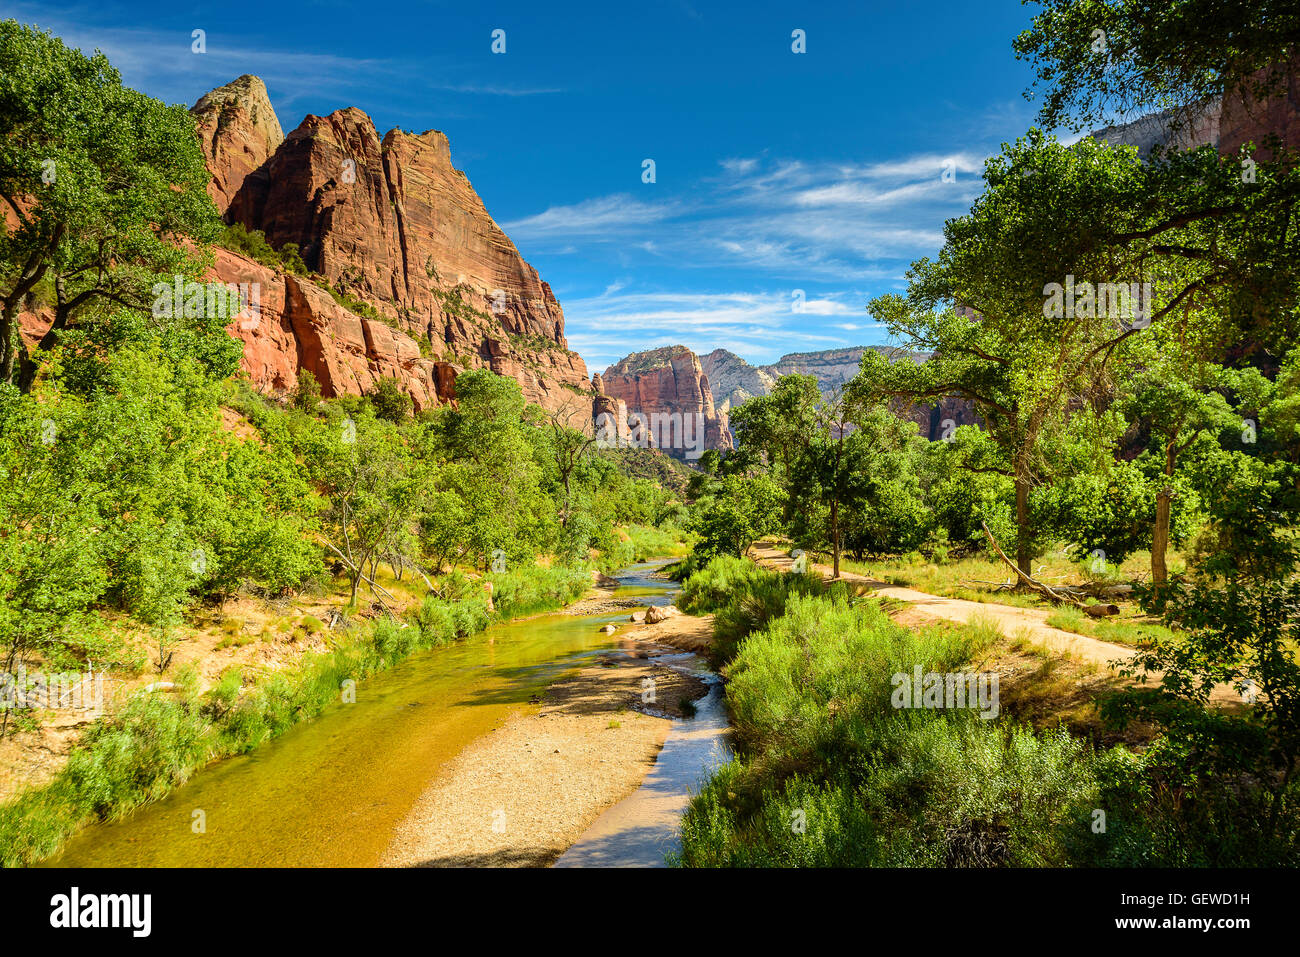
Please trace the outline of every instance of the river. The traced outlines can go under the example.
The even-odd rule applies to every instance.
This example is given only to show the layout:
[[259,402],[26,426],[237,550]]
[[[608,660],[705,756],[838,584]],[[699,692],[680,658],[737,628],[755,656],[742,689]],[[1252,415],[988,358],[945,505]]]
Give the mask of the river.
[[[212,763],[165,799],[140,809],[122,821],[85,828],[48,864],[65,867],[272,866],[376,866],[396,829],[441,766],[477,738],[492,731],[555,680],[618,644],[618,638],[599,633],[593,624],[625,620],[626,611],[594,616],[548,615],[495,625],[464,641],[418,653],[358,686],[356,704],[339,704],[250,753]],[[640,790],[627,800],[641,805],[641,817],[618,804],[603,815],[579,844],[606,849],[604,854],[560,863],[661,864],[664,849],[671,849],[686,791],[716,755],[691,754],[690,735],[719,740],[720,690],[713,686],[695,719],[676,720],[659,760]],[[616,597],[642,596],[647,604],[667,604],[677,586],[651,575],[661,563],[643,563],[620,572]],[[673,655],[661,660],[698,673],[704,666],[692,655]],[[665,813],[664,795],[679,809]]]

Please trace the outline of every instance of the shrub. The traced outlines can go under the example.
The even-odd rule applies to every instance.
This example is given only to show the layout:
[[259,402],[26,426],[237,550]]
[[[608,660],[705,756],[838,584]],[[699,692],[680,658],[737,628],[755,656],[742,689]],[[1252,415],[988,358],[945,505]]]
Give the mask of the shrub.
[[387,421],[400,424],[410,415],[412,404],[411,397],[395,377],[381,377],[376,379],[371,389],[366,392],[366,397],[374,408],[376,416]]
[[683,849],[677,863],[692,866],[1018,866],[1065,864],[1073,836],[1088,829],[1088,812],[1097,802],[1098,787],[1088,746],[1062,733],[1038,737],[1030,730],[983,719],[969,711],[895,710],[891,702],[894,673],[960,671],[996,634],[988,627],[933,629],[916,634],[894,624],[875,602],[850,602],[845,595],[788,594],[783,613],[741,642],[737,656],[724,671],[739,756],[718,771],[691,804],[682,825]]
[[292,393],[290,402],[292,407],[297,410],[310,413],[317,410],[321,397],[321,389],[318,381],[312,372],[307,369],[302,369],[298,374],[298,384]]

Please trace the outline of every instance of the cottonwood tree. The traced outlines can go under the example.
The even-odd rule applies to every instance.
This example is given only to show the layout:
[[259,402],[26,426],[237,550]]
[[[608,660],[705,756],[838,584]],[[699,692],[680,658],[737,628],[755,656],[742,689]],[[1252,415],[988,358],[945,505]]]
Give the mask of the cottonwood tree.
[[1043,101],[1039,119],[1047,129],[1070,123],[1076,131],[1144,111],[1195,107],[1242,88],[1259,101],[1284,94],[1293,63],[1291,57],[1300,42],[1300,8],[1288,0],[1167,0],[1158,4],[1119,0],[1037,0],[1043,9],[1013,43],[1017,56],[1032,62]]
[[596,442],[596,436],[574,427],[574,423],[587,414],[585,408],[550,412],[547,417],[548,440],[546,454],[554,471],[557,484],[563,491],[557,517],[562,528],[567,528],[574,511],[576,494],[575,483]]
[[555,510],[550,496],[542,489],[542,471],[530,432],[543,423],[536,410],[529,411],[518,383],[487,370],[473,370],[459,375],[456,381],[457,405],[438,409],[416,441],[422,459],[438,464],[432,480],[435,493],[452,502],[460,519],[455,525],[435,518],[430,531],[436,529],[439,541],[435,548],[454,564],[467,558],[486,570],[497,552],[505,554],[512,561],[531,559],[537,548],[549,545],[554,536]]
[[1033,130],[987,163],[984,191],[969,213],[945,224],[945,245],[937,260],[922,259],[912,267],[907,297],[885,296],[868,307],[909,349],[933,354],[924,364],[889,363],[873,352],[863,357],[864,388],[877,395],[915,400],[957,395],[973,402],[999,456],[970,466],[1005,473],[1014,482],[1017,535],[1016,566],[1027,577],[1033,550],[1030,499],[1033,489],[1055,479],[1045,438],[1065,432],[1072,410],[1087,406],[1099,412],[1115,396],[1129,341],[1183,309],[1232,311],[1244,284],[1260,273],[1243,252],[1251,244],[1238,217],[1228,226],[1211,214],[1209,196],[1250,206],[1246,186],[1209,150],[1155,164],[1142,164],[1132,148],[1115,148],[1087,139],[1067,147]]
[[397,427],[372,415],[345,416],[337,409],[330,422],[320,425],[314,432],[306,450],[319,487],[326,501],[322,516],[328,547],[346,566],[350,584],[350,603],[355,603],[361,581],[367,581],[377,591],[376,572],[381,557],[408,546],[427,503],[428,487]]
[[[176,276],[198,277],[206,263],[186,241],[209,242],[220,232],[220,218],[205,189],[209,179],[190,114],[181,106],[169,106],[122,86],[119,74],[100,52],[88,58],[49,34],[8,20],[0,22],[0,200],[4,206],[5,230],[0,236],[0,379],[29,391],[42,355],[59,343],[61,336],[87,322],[102,324],[121,314],[105,306],[122,306],[144,316],[154,303],[153,285]],[[207,316],[190,321],[211,341],[205,348],[219,378],[234,371],[239,351],[221,331],[225,319]],[[41,338],[35,355],[29,355],[17,327],[18,312],[33,299],[45,300],[53,309],[53,323]],[[167,322],[185,326],[184,315]]]

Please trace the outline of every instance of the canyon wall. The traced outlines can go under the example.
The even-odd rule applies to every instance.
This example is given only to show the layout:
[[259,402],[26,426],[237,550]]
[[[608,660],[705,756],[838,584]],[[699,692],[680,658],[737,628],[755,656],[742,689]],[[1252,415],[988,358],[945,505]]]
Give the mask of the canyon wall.
[[675,458],[693,461],[703,449],[730,450],[733,442],[726,412],[716,408],[709,380],[697,355],[683,346],[673,346],[632,354],[608,368],[596,378],[598,387],[609,403],[607,410],[616,416],[625,410],[629,429],[635,441],[637,421],[649,428],[649,443]]
[[[518,381],[527,400],[585,423],[593,397],[583,359],[566,347],[563,311],[547,285],[490,216],[465,174],[452,166],[447,136],[435,130],[415,135],[394,129],[382,138],[365,112],[347,107],[324,117],[309,115],[285,138],[260,80],[247,75],[202,97],[193,110],[213,180],[210,191],[227,220],[263,232],[274,249],[294,242],[312,276],[299,277],[268,269],[271,295],[263,295],[266,329],[230,329],[247,343],[244,368],[258,389],[281,392],[297,380],[288,367],[311,368],[327,396],[365,391],[377,376],[396,376],[419,406],[447,397],[454,375],[468,368],[487,368]],[[214,278],[235,283],[251,266],[243,257],[221,254],[216,263]]]
[[262,79],[245,74],[232,82],[205,95],[191,108],[209,171],[213,177],[207,190],[223,214],[241,189],[248,177],[260,169],[284,141],[284,135]]
[[[1271,80],[1263,70],[1242,86],[1217,99],[1197,106],[1144,115],[1128,123],[1105,128],[1090,135],[1113,145],[1136,145],[1140,157],[1145,160],[1156,146],[1175,151],[1211,145],[1226,155],[1235,155],[1247,142],[1254,145],[1253,157],[1260,161],[1272,159],[1271,141],[1275,138],[1285,149],[1300,149],[1300,54],[1295,54],[1283,75]],[[1266,96],[1261,99],[1256,96],[1255,83],[1263,83]]]

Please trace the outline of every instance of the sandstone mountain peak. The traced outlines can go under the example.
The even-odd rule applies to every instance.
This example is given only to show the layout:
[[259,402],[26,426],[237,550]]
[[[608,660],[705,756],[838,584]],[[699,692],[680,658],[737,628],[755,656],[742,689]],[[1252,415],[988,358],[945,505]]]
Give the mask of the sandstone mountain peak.
[[213,179],[208,191],[220,209],[225,210],[248,176],[260,167],[284,141],[284,134],[262,79],[246,73],[233,81],[209,92],[199,99],[191,109]]
[[645,372],[670,365],[673,359],[686,355],[695,355],[688,347],[678,344],[632,353],[607,368],[605,375]]
[[[705,449],[732,449],[733,441],[726,412],[716,408],[709,380],[697,355],[682,344],[632,354],[610,366],[600,378],[600,387],[608,400],[625,405],[629,419],[639,419],[652,425],[658,419],[691,416],[703,426]],[[657,443],[664,452],[681,457],[685,450],[675,448],[660,437]]]
[[[930,355],[896,347],[877,345],[787,354],[774,363],[756,367],[727,349],[716,349],[702,358],[702,365],[713,387],[719,410],[725,414],[750,398],[768,394],[781,376],[792,374],[813,375],[818,381],[819,390],[825,395],[833,394],[854,377],[860,367],[862,355],[869,349],[879,352],[891,361],[925,361]],[[968,401],[945,397],[932,406],[895,403],[893,412],[917,423],[922,435],[934,440],[943,433],[945,421],[960,425],[974,422],[974,409]]]
[[[210,191],[228,221],[263,233],[274,250],[294,243],[313,278],[279,277],[284,293],[268,298],[282,307],[256,330],[234,330],[245,342],[246,367],[260,389],[292,389],[298,368],[311,368],[326,395],[364,391],[377,375],[397,376],[418,406],[448,397],[456,371],[484,366],[520,382],[525,398],[554,411],[588,409],[592,393],[583,359],[566,348],[563,311],[550,288],[497,225],[463,173],[452,166],[448,136],[437,129],[417,134],[394,128],[381,137],[370,115],[356,107],[345,107],[323,116],[309,114],[284,137],[259,79],[247,75],[206,95],[193,108],[213,179]],[[219,257],[218,268],[236,269],[233,257]]]

